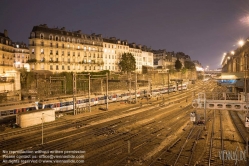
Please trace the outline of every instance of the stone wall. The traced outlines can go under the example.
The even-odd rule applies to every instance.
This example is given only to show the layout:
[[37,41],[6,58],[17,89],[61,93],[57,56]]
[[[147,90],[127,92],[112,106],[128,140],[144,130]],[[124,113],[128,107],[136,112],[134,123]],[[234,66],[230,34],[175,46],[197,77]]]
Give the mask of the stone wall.
[[[56,81],[51,83],[47,80],[42,77],[38,77],[38,80],[32,82],[30,88],[26,93],[22,93],[22,98],[31,98],[31,96],[36,96],[32,99],[42,99],[51,97],[55,96],[68,95],[72,94],[72,87],[67,87],[65,95],[65,90],[63,85],[63,81]],[[166,87],[168,84],[168,80],[175,79],[183,79],[183,82],[186,83],[191,79],[196,79],[196,72],[191,72],[187,71],[186,73],[177,72],[168,74],[169,73],[163,73],[141,74],[137,74],[137,90],[141,87],[148,87],[150,80],[153,87],[161,86],[165,85]],[[129,91],[129,81],[128,77],[125,73],[124,75],[110,75],[108,80],[108,91],[113,91],[118,90]],[[106,90],[106,79],[93,79],[91,82],[91,93],[96,95],[101,94],[105,94]],[[87,80],[83,81],[78,81],[77,86],[77,94],[88,94],[88,81]],[[131,74],[131,90],[135,90],[135,74]],[[175,85],[175,81],[169,81],[171,85]],[[73,80],[67,80],[67,82],[71,82]],[[68,85],[66,86],[72,86],[72,84]],[[38,81],[38,87],[36,85]]]

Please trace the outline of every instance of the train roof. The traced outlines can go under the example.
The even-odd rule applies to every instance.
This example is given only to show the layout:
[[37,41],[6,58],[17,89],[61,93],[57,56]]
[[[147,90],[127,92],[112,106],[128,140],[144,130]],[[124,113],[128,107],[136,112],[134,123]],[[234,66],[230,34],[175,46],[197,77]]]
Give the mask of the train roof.
[[12,110],[13,109],[18,109],[31,107],[35,107],[37,105],[34,103],[30,103],[32,104],[26,104],[18,105],[8,106],[0,107],[0,111]]

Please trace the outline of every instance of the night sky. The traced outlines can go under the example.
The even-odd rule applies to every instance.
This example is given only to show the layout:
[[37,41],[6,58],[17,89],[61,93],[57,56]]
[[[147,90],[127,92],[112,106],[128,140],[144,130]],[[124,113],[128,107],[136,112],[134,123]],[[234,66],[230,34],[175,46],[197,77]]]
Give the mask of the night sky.
[[137,44],[145,45],[154,49],[166,49],[167,51],[182,52],[190,56],[192,60],[197,60],[202,63],[203,67],[210,66],[210,69],[216,69],[221,67],[220,63],[224,52],[230,52],[238,47],[237,42],[241,39],[246,40],[249,36],[249,0],[39,0],[0,0],[0,33],[7,29],[9,37],[15,42],[20,40],[28,44],[28,37],[34,25],[47,24],[49,28],[60,27],[64,27],[68,30],[72,31],[81,30],[85,34],[101,34],[105,37],[115,37],[124,40],[128,40],[129,43],[135,42]]

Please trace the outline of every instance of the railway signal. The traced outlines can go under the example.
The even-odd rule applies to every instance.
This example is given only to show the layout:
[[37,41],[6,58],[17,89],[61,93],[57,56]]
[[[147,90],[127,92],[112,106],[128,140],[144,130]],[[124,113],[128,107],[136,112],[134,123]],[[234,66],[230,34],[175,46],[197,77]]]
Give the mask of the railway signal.
[[196,120],[196,113],[195,112],[191,112],[190,115],[190,121],[195,122]]
[[245,119],[245,127],[249,127],[249,116],[246,116]]

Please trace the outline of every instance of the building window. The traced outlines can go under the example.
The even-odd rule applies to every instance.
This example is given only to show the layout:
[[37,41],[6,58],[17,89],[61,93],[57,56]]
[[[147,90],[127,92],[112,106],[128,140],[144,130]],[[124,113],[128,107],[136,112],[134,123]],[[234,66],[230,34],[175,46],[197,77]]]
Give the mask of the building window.
[[58,62],[58,58],[56,58],[56,62]]
[[44,39],[44,35],[42,34],[40,34],[40,38],[43,39]]
[[62,70],[64,70],[64,64],[62,67]]
[[56,55],[58,55],[58,50],[56,50]]
[[68,63],[70,63],[70,59],[68,59]]
[[64,48],[64,44],[62,44],[62,48]]
[[58,48],[58,43],[56,43],[56,48]]
[[68,43],[67,48],[69,48],[69,44]]
[[51,64],[50,66],[50,70],[53,70],[53,66]]
[[42,40],[41,45],[42,46],[44,46],[44,42]]
[[44,50],[42,48],[41,50],[41,54],[44,54]]
[[68,66],[68,70],[70,70],[70,66]]
[[75,52],[73,52],[73,56],[75,56]]
[[58,41],[58,36],[57,37],[56,35],[55,40]]
[[62,51],[62,56],[64,56],[64,51]]
[[59,70],[59,68],[57,64],[56,66],[56,70]]
[[70,51],[68,51],[68,56],[70,56]]
[[34,49],[32,49],[32,54],[34,54]]
[[80,52],[78,52],[78,57],[80,57]]
[[51,34],[49,37],[49,40],[52,40],[53,38],[53,36]]
[[87,70],[87,69],[86,65],[84,69]]
[[50,55],[53,55],[53,51],[51,49],[50,51]]

